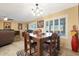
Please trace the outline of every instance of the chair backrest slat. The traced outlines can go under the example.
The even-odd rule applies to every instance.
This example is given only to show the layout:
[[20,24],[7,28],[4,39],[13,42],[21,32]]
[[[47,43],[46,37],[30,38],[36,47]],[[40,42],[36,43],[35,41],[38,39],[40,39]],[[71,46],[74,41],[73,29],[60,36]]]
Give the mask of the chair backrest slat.
[[60,48],[59,45],[60,47],[59,42],[60,42],[59,39],[60,39],[58,34],[57,33],[53,33],[51,37],[50,46],[50,55],[52,55],[52,49],[53,49],[55,54],[56,52],[55,51],[59,49]]

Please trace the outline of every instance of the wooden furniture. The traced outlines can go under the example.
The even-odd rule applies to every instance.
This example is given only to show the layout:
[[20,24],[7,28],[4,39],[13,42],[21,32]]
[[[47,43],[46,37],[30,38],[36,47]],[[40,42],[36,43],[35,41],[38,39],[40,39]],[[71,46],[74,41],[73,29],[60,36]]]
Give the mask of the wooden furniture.
[[37,46],[37,55],[39,56],[43,56],[43,48],[42,43],[43,45],[43,39],[45,38],[41,37],[36,37],[35,40],[36,38]]
[[[35,52],[35,47],[37,43],[35,42],[33,42],[32,37],[28,35],[30,34],[28,32],[24,32],[24,45],[25,49],[24,47],[26,53],[28,53],[29,50],[29,55],[33,55],[36,51]],[[34,48],[34,52],[32,54],[32,48]]]
[[55,33],[54,32],[51,36],[47,37],[44,43],[44,48],[45,52],[51,56],[54,55],[52,56],[57,56],[58,54],[59,49],[60,51],[60,40],[59,36]]
[[[51,34],[51,33],[45,34],[45,35],[37,36],[33,34],[28,34],[26,33],[26,35],[24,37],[26,38],[24,39],[25,41],[24,42],[26,43],[24,44],[25,45],[25,50],[27,52],[28,49],[27,49],[27,39],[29,39],[29,42],[30,44],[29,45],[30,45],[30,55],[32,55],[31,50],[32,49],[31,46],[33,46],[34,45],[35,48],[35,45],[31,43],[31,38],[35,40],[35,42],[37,42],[37,44],[36,44],[36,55],[38,55],[38,56],[43,56],[44,54],[43,51],[44,51],[44,45],[43,45],[46,40],[46,38],[51,37],[49,38],[50,39],[50,42],[48,42],[48,49],[49,49],[49,53],[50,55],[56,55],[59,48],[58,46],[59,46],[59,43],[58,43],[59,42],[58,39],[59,39],[59,36],[55,33],[54,34]],[[30,37],[32,37],[30,38]]]
[[18,35],[20,35],[20,31],[15,31],[15,36]]
[[13,42],[15,37],[14,32],[15,31],[5,30],[1,30],[0,33],[0,47],[11,43]]
[[48,34],[40,36],[38,36],[31,34],[29,35],[31,36],[36,40],[37,44],[37,55],[39,56],[43,56],[43,43],[46,38],[52,35],[50,34],[52,33],[48,33]]

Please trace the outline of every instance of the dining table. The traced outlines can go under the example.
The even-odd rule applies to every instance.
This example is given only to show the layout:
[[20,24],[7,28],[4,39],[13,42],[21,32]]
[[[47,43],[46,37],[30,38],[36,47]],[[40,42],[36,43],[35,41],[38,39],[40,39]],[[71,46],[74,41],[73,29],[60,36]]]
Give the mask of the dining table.
[[43,56],[43,42],[46,38],[51,36],[53,34],[51,33],[45,33],[40,36],[35,35],[37,34],[29,33],[29,35],[35,39],[37,43],[37,55],[39,56]]

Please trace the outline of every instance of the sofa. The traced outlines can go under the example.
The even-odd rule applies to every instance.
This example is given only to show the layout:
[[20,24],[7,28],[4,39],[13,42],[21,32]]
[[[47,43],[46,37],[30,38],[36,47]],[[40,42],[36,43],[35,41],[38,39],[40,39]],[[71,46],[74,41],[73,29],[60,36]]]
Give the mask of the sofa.
[[15,32],[13,31],[6,30],[8,31],[4,30],[1,30],[3,31],[0,31],[0,47],[11,43],[14,41],[15,36]]

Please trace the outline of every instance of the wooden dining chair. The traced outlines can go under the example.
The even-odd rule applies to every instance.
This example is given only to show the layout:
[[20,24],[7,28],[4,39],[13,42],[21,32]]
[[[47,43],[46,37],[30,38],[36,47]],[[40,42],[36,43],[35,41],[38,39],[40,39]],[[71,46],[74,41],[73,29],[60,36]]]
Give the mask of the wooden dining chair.
[[54,32],[50,38],[49,36],[49,41],[45,41],[46,47],[46,49],[49,51],[46,51],[50,54],[48,55],[58,55],[58,49],[59,49],[58,45],[59,47],[58,43],[59,45],[58,39],[59,41],[59,36],[55,33]]
[[60,47],[59,43],[59,39],[60,39],[57,33],[53,33],[51,37],[50,46],[50,55],[52,55],[57,56],[59,51],[59,45]]
[[[24,47],[26,54],[32,55],[36,52],[35,47],[37,43],[32,41],[33,38],[30,36],[28,32],[24,32]],[[33,53],[33,49],[34,47],[34,51]],[[28,51],[29,51],[29,52],[28,53]]]

